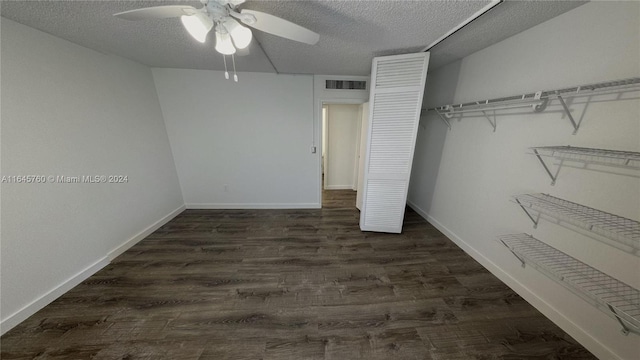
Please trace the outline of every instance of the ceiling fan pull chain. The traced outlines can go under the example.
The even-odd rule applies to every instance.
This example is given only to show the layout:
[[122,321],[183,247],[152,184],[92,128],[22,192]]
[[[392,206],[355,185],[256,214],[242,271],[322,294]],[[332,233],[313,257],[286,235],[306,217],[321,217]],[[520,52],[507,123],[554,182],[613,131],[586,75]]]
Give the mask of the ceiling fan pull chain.
[[232,55],[232,59],[234,74],[234,81],[237,82],[238,82],[238,78],[236,70],[235,61],[235,57],[232,53],[231,57]]
[[223,58],[225,70],[225,79],[229,80],[229,74],[227,70],[226,57],[227,56],[223,55]]

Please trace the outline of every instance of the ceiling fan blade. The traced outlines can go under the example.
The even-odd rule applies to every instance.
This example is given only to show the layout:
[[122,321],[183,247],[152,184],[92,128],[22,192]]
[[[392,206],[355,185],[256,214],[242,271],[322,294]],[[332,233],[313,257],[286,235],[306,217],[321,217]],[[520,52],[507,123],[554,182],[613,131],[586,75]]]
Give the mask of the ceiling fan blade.
[[[303,27],[278,17],[265,13],[253,10],[243,9],[238,19],[247,25],[261,31],[275,35],[292,40],[313,45],[317,43],[319,39],[319,35],[316,33]],[[256,21],[254,22],[250,21],[248,16],[241,16],[243,15],[250,15],[254,17]]]
[[169,5],[167,6],[160,6],[137,9],[127,11],[114,14],[115,17],[133,21],[153,18],[157,19],[179,17],[183,15],[192,15],[199,10],[191,6],[179,5]]

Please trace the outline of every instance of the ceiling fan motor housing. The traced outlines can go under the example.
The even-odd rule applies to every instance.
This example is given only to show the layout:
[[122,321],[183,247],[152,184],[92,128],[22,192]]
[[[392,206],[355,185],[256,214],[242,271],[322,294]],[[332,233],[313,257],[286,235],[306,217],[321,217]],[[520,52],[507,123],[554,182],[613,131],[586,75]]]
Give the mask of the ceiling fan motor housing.
[[229,17],[230,7],[221,3],[217,1],[211,1],[206,4],[206,9],[209,16],[215,23],[221,23],[225,18]]

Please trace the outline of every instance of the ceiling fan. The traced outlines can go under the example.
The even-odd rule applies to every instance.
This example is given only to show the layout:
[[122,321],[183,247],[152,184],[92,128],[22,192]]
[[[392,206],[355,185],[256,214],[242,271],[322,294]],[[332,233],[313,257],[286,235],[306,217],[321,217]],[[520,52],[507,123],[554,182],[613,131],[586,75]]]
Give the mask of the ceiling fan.
[[[151,7],[131,10],[114,14],[118,18],[129,20],[159,19],[180,17],[182,24],[190,35],[199,42],[205,43],[209,32],[214,28],[216,40],[215,50],[224,55],[234,55],[236,51],[247,48],[252,39],[252,31],[243,24],[264,32],[288,39],[312,45],[316,44],[320,38],[318,34],[303,27],[278,17],[262,12],[246,9],[238,11],[237,6],[245,2],[245,0],[200,0],[204,7],[198,8],[187,5],[172,5]],[[237,82],[237,74],[233,77]],[[228,72],[224,74],[228,79]]]

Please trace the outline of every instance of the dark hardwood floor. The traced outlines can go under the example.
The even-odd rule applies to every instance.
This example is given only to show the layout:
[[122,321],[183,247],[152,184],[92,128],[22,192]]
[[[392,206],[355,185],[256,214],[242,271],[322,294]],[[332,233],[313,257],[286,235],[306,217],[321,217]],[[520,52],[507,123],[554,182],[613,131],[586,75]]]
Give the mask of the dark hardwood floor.
[[349,191],[325,191],[322,210],[187,210],[131,249],[102,270],[1,337],[1,359],[279,359],[396,359],[594,359],[592,355],[415,213],[407,209],[404,232],[399,235],[360,232],[358,225],[359,212],[354,207],[356,193]]

